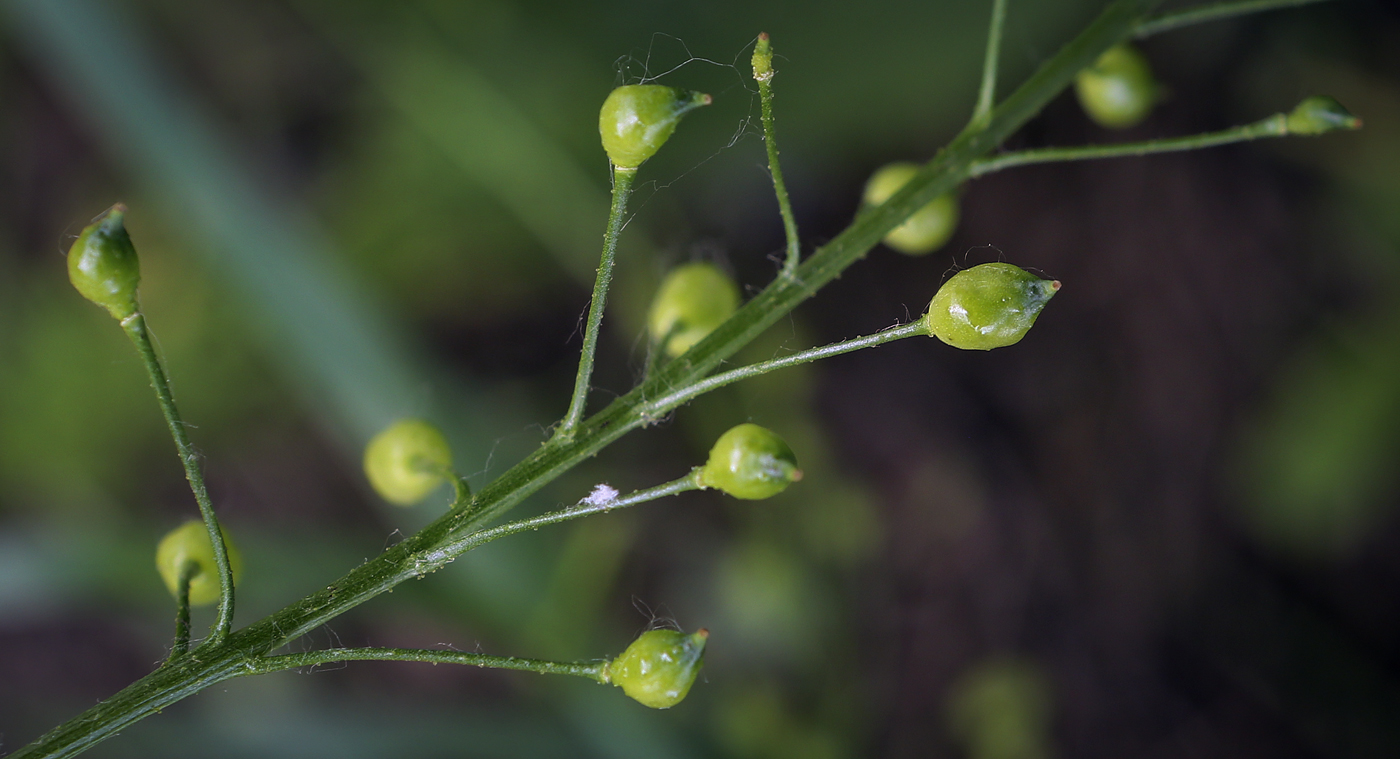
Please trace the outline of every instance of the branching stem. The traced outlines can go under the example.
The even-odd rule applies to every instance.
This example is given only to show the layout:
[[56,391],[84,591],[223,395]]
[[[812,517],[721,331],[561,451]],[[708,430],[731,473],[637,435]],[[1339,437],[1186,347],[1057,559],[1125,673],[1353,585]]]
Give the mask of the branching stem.
[[338,662],[359,661],[403,661],[468,665],[484,668],[505,669],[535,672],[541,674],[560,674],[584,677],[600,683],[608,683],[608,661],[584,662],[559,662],[440,650],[389,648],[351,648],[347,649],[335,649],[262,657],[250,664],[244,674],[255,675]]
[[1000,48],[1003,35],[1006,11],[1006,0],[993,0],[993,8],[989,29],[982,76],[978,100],[975,106],[971,122],[974,127],[984,127],[989,118],[995,101],[995,94],[998,75]]
[[199,464],[199,456],[189,440],[164,372],[154,348],[142,314],[138,311],[121,324],[142,358],[166,420],[210,538],[220,585],[220,597],[214,631],[202,645],[213,645],[222,641],[230,633],[234,607],[234,588],[231,568],[225,543]]
[[575,383],[568,412],[555,433],[554,440],[565,443],[572,440],[585,411],[595,359],[600,325],[605,308],[615,260],[618,239],[624,223],[627,203],[636,173],[636,168],[625,169],[614,166],[613,176],[612,201],[601,255],[585,329],[583,344]]
[[800,237],[780,165],[772,103],[772,80],[777,72],[771,67],[772,54],[770,38],[766,33],[761,33],[757,40],[753,57],[753,74],[759,89],[761,109],[761,118],[770,173],[784,228],[786,243],[786,254],[782,272],[784,278],[791,278],[795,273],[800,262]]
[[854,338],[799,352],[780,358],[752,364],[714,375],[655,399],[647,405],[648,413],[657,418],[675,408],[699,396],[729,384],[773,371],[884,344],[915,335],[929,336],[926,323],[922,320],[895,326],[871,335]]
[[976,177],[1013,167],[1033,164],[1136,156],[1193,150],[1271,137],[1287,136],[1287,117],[1283,114],[1276,114],[1259,121],[1219,131],[1181,137],[1120,144],[1041,148],[1006,153],[974,162],[969,175]]
[[1191,25],[1243,15],[1322,2],[1327,0],[1225,0],[1220,2],[1195,6],[1183,10],[1166,13],[1147,19],[1138,26],[1133,35],[1135,39],[1142,39],[1159,33],[1173,30]]
[[174,659],[188,652],[190,640],[190,612],[189,593],[191,580],[198,567],[194,562],[188,562],[181,567],[177,583],[176,603],[177,601],[176,632],[170,659]]

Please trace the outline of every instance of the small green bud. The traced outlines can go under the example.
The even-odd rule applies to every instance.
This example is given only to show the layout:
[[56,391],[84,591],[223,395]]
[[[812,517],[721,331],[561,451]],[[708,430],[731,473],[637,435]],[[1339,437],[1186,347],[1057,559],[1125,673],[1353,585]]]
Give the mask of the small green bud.
[[755,424],[745,423],[734,427],[723,434],[712,447],[706,464],[701,468],[699,481],[702,487],[719,489],[736,498],[751,500],[765,499],[781,492],[791,483],[800,480],[803,474],[790,447],[772,431]]
[[954,347],[966,350],[985,350],[1012,345],[1025,336],[1048,301],[1061,287],[1061,282],[1042,279],[1008,263],[987,263],[959,272],[943,284],[931,302],[925,320],[931,335]]
[[768,33],[759,33],[751,61],[753,76],[756,81],[763,82],[771,80],[774,74],[772,67],[772,52],[770,39]]
[[[947,193],[933,199],[884,237],[884,243],[897,251],[910,255],[923,255],[934,251],[946,244],[956,229],[959,218],[958,201],[953,193]],[[919,166],[912,163],[900,162],[887,165],[876,171],[867,183],[863,198],[865,203],[872,206],[882,204],[906,185],[919,172]]]
[[422,500],[441,484],[450,472],[452,461],[450,448],[443,434],[435,427],[421,419],[404,419],[394,423],[374,437],[366,447],[364,459],[365,472],[372,486],[379,495],[391,503],[402,506],[410,506]]
[[[195,566],[190,578],[188,601],[193,606],[206,605],[219,599],[221,590],[218,571],[208,530],[202,521],[191,520],[166,534],[157,546],[156,565],[159,573],[171,594],[178,597],[180,575],[183,568],[191,563]],[[225,548],[235,584],[242,574],[242,559],[226,532],[221,527]]]
[[600,110],[599,127],[603,146],[613,164],[620,169],[632,170],[637,168],[663,145],[674,131],[682,116],[692,110],[711,103],[713,98],[706,94],[659,85],[627,85],[613,89]]
[[76,289],[87,299],[105,308],[118,320],[126,319],[137,311],[137,290],[140,277],[138,257],[123,223],[126,206],[117,203],[97,221],[84,229],[70,249],[67,260],[70,280]]
[[1125,43],[1107,49],[1093,65],[1079,72],[1075,81],[1076,94],[1083,109],[1092,120],[1106,128],[1125,129],[1136,125],[1145,119],[1160,97],[1160,91],[1146,59],[1138,50]]
[[1335,99],[1327,96],[1313,96],[1304,100],[1288,115],[1286,124],[1288,133],[1298,135],[1317,135],[1340,129],[1354,130],[1361,127],[1363,121],[1352,114]]
[[662,281],[651,307],[648,318],[649,333],[654,341],[665,340],[664,350],[671,358],[683,354],[731,316],[739,306],[739,292],[736,284],[728,276],[713,265],[706,263],[691,263],[673,269]]
[[620,655],[609,665],[609,678],[612,683],[622,688],[627,695],[646,706],[658,709],[670,708],[684,699],[694,682],[701,667],[709,631],[702,629],[690,635],[670,629],[656,629],[642,634]]

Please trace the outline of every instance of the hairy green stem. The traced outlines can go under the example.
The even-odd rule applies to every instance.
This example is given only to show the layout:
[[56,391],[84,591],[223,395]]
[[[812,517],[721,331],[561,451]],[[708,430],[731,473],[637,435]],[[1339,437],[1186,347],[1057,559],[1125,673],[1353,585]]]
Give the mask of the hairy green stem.
[[1119,144],[1040,148],[1007,153],[973,162],[969,177],[976,177],[1013,167],[1043,163],[1139,156],[1161,153],[1186,151],[1266,138],[1288,136],[1287,115],[1279,113],[1253,123],[1214,132],[1180,137]]
[[724,386],[773,371],[884,344],[908,337],[919,335],[929,336],[927,323],[922,319],[914,322],[895,326],[871,335],[858,337],[802,351],[780,358],[751,364],[705,378],[683,388],[650,401],[648,405],[649,414],[659,418],[662,414],[699,396]]
[[1322,2],[1327,0],[1225,0],[1221,2],[1191,7],[1183,10],[1166,13],[1147,19],[1138,26],[1133,35],[1134,39],[1141,39],[1160,33],[1191,25],[1243,15]]
[[191,580],[198,567],[194,562],[187,562],[181,567],[177,583],[176,601],[177,605],[176,628],[175,640],[169,657],[173,659],[188,653],[190,638],[190,613],[189,592]]
[[219,646],[207,645],[157,671],[36,740],[12,757],[69,756],[119,731],[126,726],[209,685],[255,668],[257,658],[409,579],[418,578],[454,560],[469,544],[462,538],[503,514],[551,481],[632,430],[655,420],[659,408],[648,400],[681,390],[699,381],[869,251],[887,233],[936,196],[954,188],[968,177],[974,161],[991,151],[1069,85],[1075,74],[1133,31],[1158,0],[1117,0],[996,108],[984,128],[966,129],[892,198],[866,213],[801,264],[793,278],[779,277],[687,353],[658,370],[652,377],[577,426],[569,438],[557,436],[475,494],[472,509],[455,509],[319,591],[231,635]]
[[637,168],[626,169],[614,166],[612,199],[603,247],[585,328],[583,345],[569,409],[554,436],[557,441],[566,442],[572,440],[585,411],[596,353],[599,329],[605,308],[615,260],[618,240],[623,224],[628,199]]
[[971,121],[974,126],[984,125],[989,117],[994,104],[999,64],[1000,50],[1006,14],[1006,0],[993,0],[993,7],[989,30],[979,95]]
[[199,455],[189,440],[164,372],[151,340],[143,315],[138,312],[122,321],[122,326],[143,360],[163,414],[166,420],[210,539],[220,584],[220,596],[214,631],[202,645],[218,644],[230,633],[234,608],[234,588],[231,568],[225,543],[199,464]]
[[262,657],[243,674],[262,674],[337,662],[360,661],[401,661],[456,664],[487,668],[529,671],[541,674],[560,674],[584,677],[600,683],[608,683],[609,662],[605,660],[593,662],[559,662],[439,650],[390,648],[349,648]]
[[786,254],[782,272],[784,277],[791,278],[795,273],[800,263],[800,237],[780,165],[772,103],[772,80],[775,74],[771,64],[772,55],[770,37],[765,32],[758,37],[753,58],[753,75],[759,89],[764,138],[770,173],[784,228],[786,243]]

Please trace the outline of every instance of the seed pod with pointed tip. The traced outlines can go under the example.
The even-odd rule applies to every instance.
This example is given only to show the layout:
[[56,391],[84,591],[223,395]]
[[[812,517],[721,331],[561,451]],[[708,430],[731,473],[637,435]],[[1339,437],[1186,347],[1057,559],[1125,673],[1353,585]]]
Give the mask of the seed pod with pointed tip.
[[706,463],[701,469],[699,479],[702,487],[719,489],[736,498],[751,500],[765,499],[783,491],[793,482],[800,480],[803,474],[790,447],[772,431],[752,423],[736,425],[721,436],[712,447]]
[[1288,133],[1298,135],[1316,135],[1340,129],[1359,129],[1362,122],[1335,99],[1327,96],[1312,96],[1302,101],[1287,117],[1286,122]]
[[[210,604],[220,598],[219,574],[207,528],[201,520],[191,520],[166,534],[157,546],[156,563],[158,571],[171,594],[178,597],[180,574],[187,564],[193,564],[189,582],[189,603],[193,606]],[[235,584],[240,579],[242,570],[241,557],[224,529],[223,540]]]
[[140,277],[138,257],[123,223],[126,206],[117,204],[107,211],[102,217],[82,231],[70,249],[67,259],[70,281],[85,298],[105,308],[118,320],[126,319],[138,310],[137,291]]
[[670,708],[684,699],[699,673],[708,636],[707,630],[701,629],[690,636],[675,630],[657,629],[642,634],[620,655],[609,664],[609,681],[623,689],[628,696],[649,707],[659,709]]
[[420,419],[403,419],[386,428],[372,439],[365,450],[364,469],[373,489],[386,500],[399,506],[411,506],[427,496],[443,482],[450,472],[452,461],[450,448],[443,434],[434,426]]
[[619,169],[634,170],[654,154],[670,137],[682,117],[690,111],[713,102],[709,95],[660,85],[626,85],[613,90],[603,104],[599,118],[599,128],[603,146],[613,164]]
[[669,272],[659,287],[648,316],[648,329],[653,341],[665,340],[664,350],[671,358],[683,354],[731,316],[739,306],[739,291],[734,281],[711,263],[690,263],[676,268]]
[[[917,211],[883,238],[883,243],[898,251],[913,256],[929,254],[945,245],[956,229],[959,218],[958,200],[953,193],[946,193],[935,198]],[[882,204],[906,185],[920,169],[914,163],[898,162],[884,166],[873,174],[865,187],[863,201],[871,206]]]
[[1160,91],[1146,59],[1138,50],[1125,43],[1107,49],[1093,65],[1079,72],[1075,81],[1076,94],[1081,105],[1090,118],[1101,126],[1114,129],[1126,129],[1143,121],[1160,98]]
[[1061,287],[1059,280],[1044,280],[1013,265],[1002,263],[987,263],[959,272],[943,284],[930,303],[925,322],[931,335],[954,347],[967,350],[985,350],[1012,345],[1025,336],[1048,301]]

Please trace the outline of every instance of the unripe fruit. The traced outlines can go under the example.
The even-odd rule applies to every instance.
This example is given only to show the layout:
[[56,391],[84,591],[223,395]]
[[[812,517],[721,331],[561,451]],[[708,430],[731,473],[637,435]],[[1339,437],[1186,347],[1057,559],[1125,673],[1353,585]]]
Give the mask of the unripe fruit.
[[117,203],[97,221],[82,231],[70,249],[67,259],[70,281],[85,298],[105,308],[118,320],[126,319],[137,311],[137,290],[140,277],[138,257],[123,223],[126,206]]
[[[186,564],[193,564],[194,568],[190,576],[188,602],[193,606],[210,604],[219,599],[221,590],[218,570],[207,527],[200,520],[191,520],[166,534],[157,546],[156,565],[159,573],[171,594],[178,597],[180,575]],[[241,556],[231,541],[226,531],[222,531],[223,541],[235,585],[241,576],[242,568]]]
[[403,419],[395,423],[374,437],[366,447],[364,459],[364,469],[370,483],[377,493],[386,500],[399,506],[410,506],[422,500],[441,484],[450,472],[452,463],[451,452],[445,437],[437,428],[420,419]]
[[1125,43],[1106,50],[1093,65],[1079,72],[1075,81],[1075,91],[1081,105],[1089,117],[1101,126],[1116,129],[1124,129],[1137,125],[1145,118],[1159,99],[1160,92],[1146,59],[1139,51]]
[[954,347],[967,350],[985,350],[1012,345],[1025,336],[1048,301],[1061,287],[1061,282],[1042,279],[1010,264],[988,263],[959,272],[943,284],[931,302],[925,320],[931,335]]
[[1312,96],[1302,101],[1287,117],[1286,122],[1288,133],[1299,135],[1316,135],[1340,129],[1358,129],[1361,125],[1361,120],[1353,115],[1335,99],[1327,96]]
[[649,707],[659,709],[670,708],[684,699],[699,673],[708,636],[707,630],[702,629],[691,635],[668,629],[650,630],[641,635],[620,655],[609,666],[610,681],[623,689],[628,696]]
[[785,490],[790,483],[800,480],[803,474],[790,447],[774,433],[756,424],[746,423],[734,427],[723,434],[712,447],[706,464],[700,470],[699,481],[702,487],[719,489],[736,498],[752,500],[768,498]]
[[[959,218],[958,201],[953,193],[946,193],[935,198],[884,237],[883,242],[897,251],[910,255],[923,255],[934,251],[946,244],[956,229]],[[906,185],[919,172],[919,166],[912,163],[900,162],[886,165],[874,173],[865,187],[863,201],[870,206],[882,204]]]
[[648,329],[653,341],[666,341],[663,349],[667,355],[674,357],[683,354],[731,316],[739,306],[739,292],[735,283],[715,266],[707,263],[691,263],[673,269],[664,279],[651,306],[648,318]]
[[682,116],[692,110],[712,102],[710,95],[659,85],[626,85],[613,90],[603,104],[599,118],[599,128],[603,146],[613,164],[620,169],[635,169],[654,154],[664,144],[674,131]]

